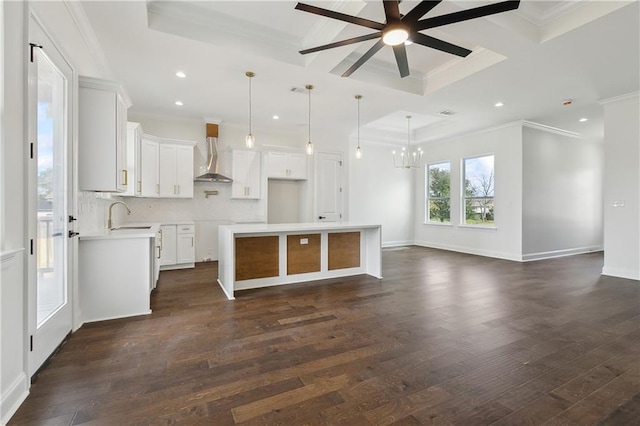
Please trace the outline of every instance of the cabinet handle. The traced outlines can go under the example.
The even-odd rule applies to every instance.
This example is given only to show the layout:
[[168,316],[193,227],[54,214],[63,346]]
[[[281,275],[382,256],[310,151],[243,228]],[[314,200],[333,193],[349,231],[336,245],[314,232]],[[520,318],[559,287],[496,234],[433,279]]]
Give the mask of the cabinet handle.
[[142,192],[141,187],[141,181],[138,181],[138,190],[136,191],[141,192]]
[[161,252],[162,250],[160,246],[156,246],[158,252],[157,257],[157,259],[160,259],[161,257]]
[[195,246],[194,245],[194,237],[191,237],[191,247]]
[[160,187],[159,183],[155,186],[157,187],[156,189],[156,193],[159,194],[160,192]]
[[128,185],[128,170],[122,170],[123,172],[123,185],[126,186]]

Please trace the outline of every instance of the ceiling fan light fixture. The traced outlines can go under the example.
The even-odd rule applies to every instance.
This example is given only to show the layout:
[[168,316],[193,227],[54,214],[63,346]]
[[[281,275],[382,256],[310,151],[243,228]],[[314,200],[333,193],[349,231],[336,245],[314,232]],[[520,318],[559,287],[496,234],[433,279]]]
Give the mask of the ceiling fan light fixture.
[[408,40],[409,34],[406,28],[402,27],[395,26],[385,31],[382,38],[383,42],[387,45],[394,46],[399,45],[404,43]]

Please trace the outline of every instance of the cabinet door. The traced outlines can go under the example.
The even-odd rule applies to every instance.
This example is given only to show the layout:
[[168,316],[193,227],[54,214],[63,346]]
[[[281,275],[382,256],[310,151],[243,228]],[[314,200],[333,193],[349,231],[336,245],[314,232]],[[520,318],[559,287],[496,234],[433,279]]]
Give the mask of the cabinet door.
[[168,198],[177,196],[176,174],[176,145],[160,144],[159,153],[159,197],[168,197]]
[[117,177],[117,186],[119,191],[126,192],[129,185],[129,172],[127,166],[127,153],[128,149],[127,144],[127,110],[121,97],[117,95],[116,116],[116,167],[118,172]]
[[158,174],[159,152],[159,146],[157,142],[149,140],[143,138],[141,142],[140,159],[140,196],[145,197],[158,197]]
[[173,265],[177,263],[177,233],[175,225],[164,225],[160,227],[162,236],[161,239],[161,254],[160,265]]
[[268,152],[268,172],[267,176],[270,178],[283,178],[287,177],[287,153],[272,152]]
[[116,144],[117,132],[116,123],[117,93],[112,91],[81,87],[79,91],[79,190],[114,192],[120,191],[118,184],[119,160],[116,154]]
[[292,153],[288,155],[288,177],[292,179],[307,180],[307,154],[298,154]]
[[126,161],[127,179],[128,183],[126,191],[119,195],[126,196],[140,196],[140,148],[141,128],[139,123],[128,122],[127,125],[126,150]]
[[187,146],[177,146],[176,151],[176,174],[177,196],[181,198],[193,198],[194,186],[193,182],[194,174],[194,168],[193,147]]
[[195,247],[194,234],[177,234],[177,264],[186,263],[194,263],[195,259]]
[[232,154],[232,198],[247,198],[247,176],[248,170],[247,151],[233,151]]

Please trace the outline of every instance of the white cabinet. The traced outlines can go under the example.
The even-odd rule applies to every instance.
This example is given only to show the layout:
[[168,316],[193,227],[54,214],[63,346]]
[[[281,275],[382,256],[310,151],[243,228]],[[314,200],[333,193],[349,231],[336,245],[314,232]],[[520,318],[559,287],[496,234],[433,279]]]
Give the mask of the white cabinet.
[[140,196],[141,189],[140,166],[141,157],[140,156],[142,132],[142,128],[139,123],[131,122],[127,122],[126,154],[126,166],[128,182],[126,191],[118,195],[127,196]]
[[159,196],[167,198],[193,198],[193,145],[187,145],[167,143],[163,142],[159,146]]
[[247,199],[260,199],[261,167],[261,152],[251,151],[234,150],[232,153],[232,198]]
[[193,223],[185,223],[183,224],[163,224],[160,228],[162,233],[161,256],[160,264],[162,270],[189,268],[195,267],[195,227]]
[[177,263],[177,238],[176,225],[163,225],[160,227],[161,237],[161,254],[160,263],[161,267],[167,265],[173,265]]
[[303,180],[307,180],[307,156],[304,154],[280,152],[268,152],[268,158],[267,177],[274,179]]
[[193,264],[195,261],[195,230],[194,225],[177,225],[177,264]]
[[78,96],[79,140],[78,147],[79,189],[88,191],[111,192],[125,192],[130,183],[127,167],[127,151],[126,147],[127,131],[127,109],[132,105],[121,85],[115,82],[86,77],[79,77],[79,92]]
[[136,184],[140,186],[140,191],[136,195],[143,197],[159,197],[159,172],[159,144],[156,140],[152,139],[147,135],[143,135],[141,139],[140,146],[139,177],[139,182]]

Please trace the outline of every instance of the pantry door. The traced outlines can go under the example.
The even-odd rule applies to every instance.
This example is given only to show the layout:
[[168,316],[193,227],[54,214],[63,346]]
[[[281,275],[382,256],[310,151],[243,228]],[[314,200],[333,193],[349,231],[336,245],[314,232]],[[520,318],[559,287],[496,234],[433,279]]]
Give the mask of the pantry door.
[[317,161],[316,188],[317,209],[316,220],[320,222],[336,222],[342,220],[342,196],[343,192],[342,183],[342,155],[338,153],[319,152]]

